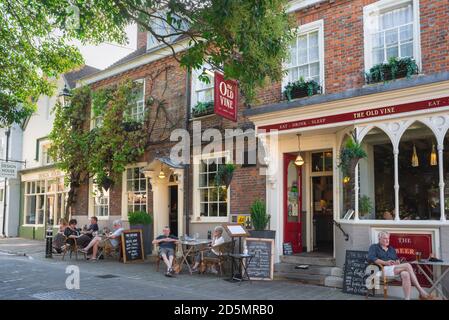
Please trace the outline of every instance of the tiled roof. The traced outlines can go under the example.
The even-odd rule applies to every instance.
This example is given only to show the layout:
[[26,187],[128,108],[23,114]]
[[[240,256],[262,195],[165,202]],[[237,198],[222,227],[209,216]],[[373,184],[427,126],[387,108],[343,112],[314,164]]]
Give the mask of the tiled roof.
[[100,71],[101,70],[94,67],[86,65],[85,65],[80,68],[70,72],[65,73],[63,76],[67,83],[70,89],[72,89],[76,87],[76,81],[84,77],[96,72]]

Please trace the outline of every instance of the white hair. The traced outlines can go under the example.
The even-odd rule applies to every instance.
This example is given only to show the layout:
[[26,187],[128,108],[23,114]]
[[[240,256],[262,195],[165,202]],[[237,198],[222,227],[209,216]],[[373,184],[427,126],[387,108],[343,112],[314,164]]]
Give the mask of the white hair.
[[214,229],[214,231],[219,232],[222,236],[223,232],[223,227],[219,226],[216,226]]
[[379,240],[384,236],[385,236],[389,237],[389,233],[385,231],[380,231],[378,234],[378,240]]
[[113,225],[117,225],[122,226],[122,223],[120,219],[115,220],[113,221]]

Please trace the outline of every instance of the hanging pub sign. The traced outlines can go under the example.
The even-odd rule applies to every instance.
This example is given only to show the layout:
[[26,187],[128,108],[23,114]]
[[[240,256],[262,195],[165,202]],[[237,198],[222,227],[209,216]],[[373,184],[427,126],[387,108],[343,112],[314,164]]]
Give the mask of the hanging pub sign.
[[214,77],[214,113],[225,118],[236,122],[237,120],[238,91],[238,83],[233,80],[225,80],[224,75],[218,72],[215,72]]

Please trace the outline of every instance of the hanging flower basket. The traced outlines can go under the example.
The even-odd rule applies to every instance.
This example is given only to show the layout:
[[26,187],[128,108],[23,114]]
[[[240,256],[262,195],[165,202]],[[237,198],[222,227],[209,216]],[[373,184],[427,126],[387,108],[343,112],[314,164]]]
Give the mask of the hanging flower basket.
[[108,191],[113,184],[113,180],[108,177],[103,178],[100,184],[102,188],[106,191]]
[[355,142],[351,137],[346,143],[345,147],[341,149],[340,154],[340,162],[338,166],[340,167],[344,175],[353,178],[355,171],[356,166],[359,160],[367,157],[366,153],[358,142]]
[[227,188],[230,185],[233,177],[233,173],[237,165],[233,164],[226,164],[224,165],[219,167],[215,180],[216,185],[219,186],[225,185]]

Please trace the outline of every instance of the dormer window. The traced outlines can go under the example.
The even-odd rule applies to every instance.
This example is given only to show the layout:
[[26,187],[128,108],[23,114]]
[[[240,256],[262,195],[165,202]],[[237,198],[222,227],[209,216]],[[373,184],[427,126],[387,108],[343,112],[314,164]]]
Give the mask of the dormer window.
[[[158,12],[151,22],[151,29],[159,36],[167,36],[174,33],[180,32],[183,30],[187,30],[187,23],[183,20],[180,28],[175,28],[167,23],[166,12]],[[163,41],[159,41],[154,35],[148,32],[147,45],[147,51],[157,47],[164,45]],[[165,42],[169,43],[174,41],[179,35],[171,35],[173,36],[163,38]],[[178,19],[175,16],[174,19]]]

